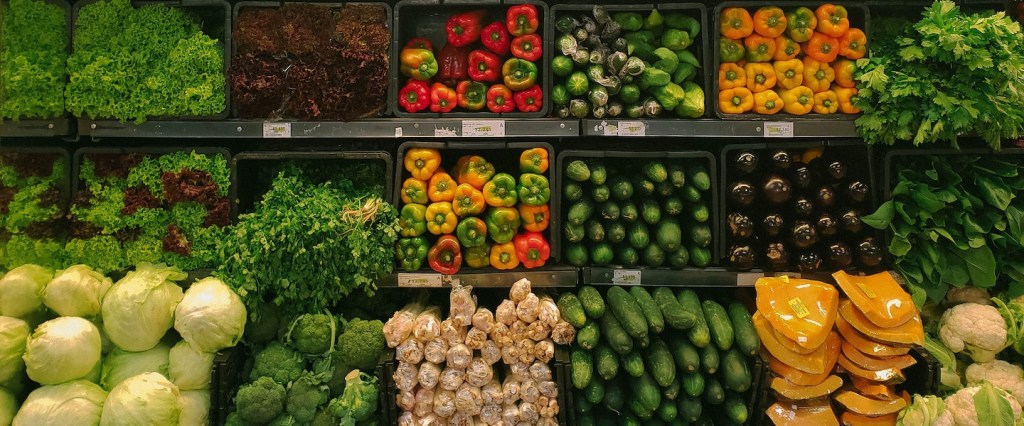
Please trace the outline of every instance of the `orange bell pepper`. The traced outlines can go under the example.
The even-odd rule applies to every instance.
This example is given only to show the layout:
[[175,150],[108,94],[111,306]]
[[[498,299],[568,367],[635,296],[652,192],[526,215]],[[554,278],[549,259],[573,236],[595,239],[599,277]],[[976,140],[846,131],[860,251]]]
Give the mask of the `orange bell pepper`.
[[785,14],[781,8],[773,6],[766,6],[758,9],[753,15],[754,31],[758,34],[765,37],[776,38],[782,35],[785,31],[787,27],[787,21]]
[[801,52],[800,44],[785,36],[780,36],[775,38],[776,48],[775,53],[773,56],[773,60],[779,61],[795,59]]
[[752,18],[748,11],[744,8],[738,7],[724,8],[721,13],[720,30],[721,36],[733,39],[740,39],[749,36],[753,33],[754,27]]
[[724,63],[720,65],[719,74],[719,91],[730,89],[737,87],[744,87],[746,83],[746,74],[742,66],[734,63]]
[[767,62],[771,60],[775,53],[776,49],[775,39],[757,35],[752,35],[744,38],[744,43],[746,50],[746,60],[749,62]]
[[483,213],[486,205],[483,193],[475,188],[468,184],[460,184],[455,190],[454,196],[452,201],[454,210],[457,216],[461,217],[474,216]]
[[791,89],[803,84],[803,72],[804,68],[802,60],[796,59],[789,59],[791,60],[779,61],[774,62],[773,67],[775,71],[778,86],[784,89]]
[[816,9],[815,14],[817,21],[817,32],[836,38],[840,37],[847,32],[850,26],[847,9],[843,6],[831,4],[823,4]]
[[809,88],[805,86],[799,86],[793,89],[784,90],[779,92],[784,104],[784,111],[789,114],[798,115],[804,115],[808,113],[812,110],[814,103],[814,92]]
[[447,173],[441,172],[437,172],[430,178],[429,185],[428,196],[431,202],[453,201],[457,184]]
[[770,115],[778,112],[784,108],[784,103],[780,96],[773,90],[768,90],[754,94],[754,112],[758,114]]
[[815,32],[808,41],[802,46],[802,50],[806,56],[823,63],[830,63],[836,59],[840,51],[839,40],[820,32]]
[[549,152],[544,148],[538,147],[524,150],[520,156],[519,164],[520,172],[523,173],[529,173],[542,174],[546,172],[549,166]]
[[840,87],[833,90],[836,94],[839,105],[839,112],[846,114],[856,114],[862,111],[854,105],[854,104],[858,90],[855,88],[846,88]]
[[835,82],[838,86],[846,88],[852,88],[856,86],[856,82],[854,78],[856,67],[855,63],[851,60],[841,59],[832,64],[835,77]]
[[435,235],[450,234],[454,231],[458,223],[458,219],[453,209],[452,203],[448,202],[436,202],[428,205],[425,216],[427,223],[427,228],[430,233]]
[[494,166],[481,156],[475,155],[461,157],[456,164],[456,168],[457,180],[459,184],[467,183],[478,189],[482,189],[484,185],[494,176],[496,172]]
[[491,266],[500,270],[509,270],[514,268],[519,265],[519,260],[516,254],[515,246],[513,242],[509,242],[502,244],[496,243],[491,246],[491,248],[489,257]]
[[839,54],[849,59],[855,60],[862,58],[866,55],[867,42],[867,38],[865,34],[862,30],[855,28],[851,28],[841,37],[839,44]]
[[403,162],[405,169],[414,177],[425,181],[429,179],[440,166],[441,158],[439,151],[431,148],[413,148],[406,151]]
[[522,204],[518,206],[522,227],[528,231],[535,232],[542,232],[548,228],[550,221],[550,207],[546,204],[535,206]]
[[820,114],[833,114],[838,110],[839,104],[836,93],[832,90],[828,90],[823,92],[817,93],[814,96],[814,101],[813,112]]
[[746,87],[754,93],[762,92],[774,88],[776,84],[776,75],[772,65],[765,63],[748,63],[743,67],[747,78]]
[[426,181],[410,177],[406,179],[403,183],[400,195],[401,199],[404,204],[428,204],[427,183]]
[[809,88],[816,93],[822,92],[829,89],[835,77],[835,72],[827,63],[823,63],[810,58],[803,58],[803,85]]
[[741,114],[752,110],[754,104],[753,95],[751,91],[745,87],[737,87],[719,92],[719,106],[721,111],[728,114]]

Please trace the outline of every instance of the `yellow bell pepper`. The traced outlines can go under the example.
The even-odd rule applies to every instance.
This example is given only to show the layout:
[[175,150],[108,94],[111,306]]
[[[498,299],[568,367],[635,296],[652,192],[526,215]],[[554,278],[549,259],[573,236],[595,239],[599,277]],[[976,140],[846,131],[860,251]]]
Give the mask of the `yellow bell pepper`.
[[721,63],[719,71],[719,91],[730,89],[737,87],[744,87],[746,83],[746,75],[742,66],[735,63]]
[[803,81],[803,76],[804,66],[802,61],[798,59],[789,59],[791,60],[778,61],[774,62],[773,66],[777,79],[777,84],[780,88],[787,89],[791,89],[802,85]]
[[485,209],[486,205],[483,193],[468,184],[461,184],[456,187],[453,202],[453,208],[457,216],[462,217],[480,215]]
[[776,61],[782,61],[794,59],[801,53],[801,49],[800,44],[789,38],[783,35],[775,38],[776,48],[773,58]]
[[477,155],[461,156],[457,161],[455,168],[456,178],[459,184],[469,184],[482,191],[484,185],[496,174],[495,166],[482,157]]
[[861,112],[860,109],[853,105],[853,103],[858,92],[857,88],[845,88],[842,87],[834,89],[839,105],[838,111],[844,114],[856,114]]
[[846,88],[852,88],[856,86],[856,82],[854,77],[856,66],[853,60],[841,59],[832,64],[835,77],[835,82],[838,86]]
[[744,71],[746,75],[746,87],[754,93],[762,92],[774,88],[776,84],[776,75],[772,65],[765,63],[749,63],[744,66]]
[[400,195],[401,199],[404,204],[428,204],[427,183],[426,181],[411,177],[406,179],[403,183]]
[[508,242],[503,244],[496,243],[491,246],[490,255],[489,257],[491,266],[500,270],[507,270],[512,269],[519,265],[519,260],[516,254],[514,242]]
[[522,204],[518,206],[522,227],[528,231],[535,232],[542,232],[548,228],[550,221],[550,207],[546,204],[535,206]]
[[752,110],[754,103],[753,95],[750,90],[745,87],[737,87],[719,92],[719,106],[721,111],[728,114],[741,114]]
[[814,96],[814,101],[813,112],[820,114],[833,114],[838,110],[839,104],[836,93],[832,90],[828,90],[823,92],[817,93]]
[[434,235],[451,234],[456,228],[458,221],[457,215],[454,213],[452,202],[436,202],[428,205],[425,216],[427,223],[427,227],[429,232]]
[[784,111],[789,114],[798,115],[804,115],[810,112],[814,105],[814,94],[812,90],[805,86],[799,86],[795,88],[781,91],[780,95],[784,104]]
[[815,93],[823,92],[829,89],[833,80],[835,79],[835,72],[827,63],[823,63],[809,58],[803,58],[803,85],[809,88]]
[[425,181],[429,179],[440,166],[441,158],[439,151],[431,148],[413,148],[406,151],[403,162],[406,170],[414,177]]
[[754,112],[758,114],[770,115],[778,112],[783,109],[784,103],[777,93],[773,90],[768,90],[754,94]]
[[454,179],[452,179],[446,172],[437,172],[430,178],[429,185],[428,196],[431,202],[453,201],[455,193],[457,185]]

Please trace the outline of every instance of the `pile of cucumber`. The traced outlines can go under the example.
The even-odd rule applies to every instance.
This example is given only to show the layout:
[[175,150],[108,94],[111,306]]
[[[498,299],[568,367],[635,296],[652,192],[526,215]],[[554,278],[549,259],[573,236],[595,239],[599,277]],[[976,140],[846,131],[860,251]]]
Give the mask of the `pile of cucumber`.
[[563,192],[563,234],[566,241],[563,254],[566,262],[574,266],[609,265],[683,268],[689,265],[703,268],[712,262],[711,202],[711,178],[702,159],[637,161],[626,158],[615,158],[615,164],[606,165],[599,159],[570,161],[565,165]]
[[744,424],[749,418],[748,406],[754,374],[750,360],[758,354],[760,343],[747,308],[739,302],[733,302],[726,307],[710,299],[701,300],[693,289],[686,289],[676,292],[666,287],[648,288],[635,286],[627,290],[619,286],[609,287],[604,298],[595,287],[583,286],[575,293],[564,293],[557,303],[563,319],[579,329],[570,355],[576,424],[583,426],[611,424],[626,425],[715,425]]

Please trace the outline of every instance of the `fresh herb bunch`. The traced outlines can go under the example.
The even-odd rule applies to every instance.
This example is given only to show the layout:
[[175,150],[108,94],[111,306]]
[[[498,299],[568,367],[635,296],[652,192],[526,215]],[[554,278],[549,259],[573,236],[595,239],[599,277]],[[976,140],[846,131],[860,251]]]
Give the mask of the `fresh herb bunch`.
[[1009,283],[1010,293],[1015,296],[1024,293],[1024,199],[1016,196],[1024,187],[1024,167],[1019,162],[993,155],[912,157],[897,164],[897,182],[890,199],[875,212],[862,218],[864,223],[877,229],[888,229],[893,234],[888,249],[894,257],[894,266],[909,282],[915,301],[921,307],[926,297],[934,301],[942,300],[950,286],[961,287],[969,284],[980,288],[990,288]]
[[0,266],[9,269],[28,263],[32,263],[55,268],[64,266],[63,244],[60,240],[64,237],[63,212],[60,204],[61,192],[60,186],[67,166],[63,157],[51,154],[33,153],[9,153],[0,156]]
[[1024,134],[1024,41],[1020,25],[1001,12],[988,15],[964,14],[950,0],[936,2],[924,11],[923,19],[899,37],[892,49],[873,50],[874,58],[858,60],[858,99],[855,105],[864,112],[856,122],[859,133],[868,143],[892,145],[899,141],[912,141],[916,145],[948,140],[956,147],[958,136],[974,132],[992,147],[998,149],[1002,139],[1015,139]]
[[8,7],[0,10],[0,20],[3,24],[0,33],[0,85],[0,117],[12,119],[48,118],[61,115],[64,111],[64,83],[66,79],[65,63],[67,59],[66,49],[68,40],[66,15],[62,7],[39,0],[11,0]]
[[112,118],[142,122],[148,117],[213,115],[225,110],[226,102],[223,50],[217,41],[207,36],[188,14],[180,9],[159,5],[144,6],[135,10],[129,0],[101,0],[82,7],[77,21],[74,39],[74,52],[67,62],[71,79],[66,91],[68,110],[78,116],[87,115],[94,118]]
[[376,290],[376,281],[393,270],[394,246],[398,236],[397,210],[381,197],[383,190],[378,183],[372,186],[356,185],[343,174],[323,182],[295,167],[288,167],[279,174],[252,213],[240,215],[238,223],[230,229],[219,248],[221,259],[217,275],[232,285],[245,302],[251,314],[257,318],[267,302],[279,306],[285,316],[333,308],[346,296],[359,289],[371,296]]

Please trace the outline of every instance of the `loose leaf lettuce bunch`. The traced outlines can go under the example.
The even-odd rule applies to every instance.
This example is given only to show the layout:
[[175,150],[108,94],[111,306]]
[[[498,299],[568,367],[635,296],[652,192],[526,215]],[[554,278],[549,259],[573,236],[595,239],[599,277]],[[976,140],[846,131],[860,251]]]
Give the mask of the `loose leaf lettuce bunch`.
[[11,0],[8,7],[0,10],[1,17],[0,46],[0,118],[47,118],[61,115],[64,111],[64,93],[66,50],[68,37],[65,11],[57,5],[47,3],[41,0]]

